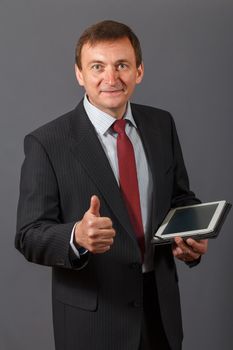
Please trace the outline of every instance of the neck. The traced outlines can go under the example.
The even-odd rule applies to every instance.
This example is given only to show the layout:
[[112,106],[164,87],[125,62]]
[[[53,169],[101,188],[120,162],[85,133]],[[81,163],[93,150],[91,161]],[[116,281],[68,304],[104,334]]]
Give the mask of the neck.
[[127,109],[127,103],[123,106],[116,108],[105,108],[97,105],[90,100],[88,96],[87,97],[89,102],[94,106],[103,112],[107,114],[108,114],[116,119],[122,119]]

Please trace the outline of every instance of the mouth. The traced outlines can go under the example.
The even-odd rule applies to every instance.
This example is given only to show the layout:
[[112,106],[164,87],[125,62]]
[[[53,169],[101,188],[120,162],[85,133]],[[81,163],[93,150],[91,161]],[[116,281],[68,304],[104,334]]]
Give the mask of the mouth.
[[122,89],[113,89],[115,90],[111,89],[107,89],[109,90],[101,90],[101,93],[104,94],[111,96],[117,95],[122,93],[123,92],[125,91]]

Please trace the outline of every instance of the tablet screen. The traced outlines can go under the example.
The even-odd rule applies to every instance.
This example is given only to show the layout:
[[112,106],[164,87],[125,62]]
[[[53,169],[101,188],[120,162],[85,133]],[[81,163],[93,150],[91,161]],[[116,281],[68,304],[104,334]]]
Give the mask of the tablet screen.
[[208,228],[210,222],[219,204],[208,204],[210,205],[193,207],[182,209],[177,209],[166,227],[161,235],[183,232],[193,231],[200,230]]

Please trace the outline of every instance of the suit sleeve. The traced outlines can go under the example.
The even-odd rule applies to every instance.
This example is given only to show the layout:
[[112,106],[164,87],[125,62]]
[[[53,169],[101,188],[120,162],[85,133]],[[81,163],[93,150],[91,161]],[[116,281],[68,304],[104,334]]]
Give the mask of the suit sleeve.
[[68,268],[80,268],[86,264],[88,258],[88,254],[80,259],[77,259],[70,246],[70,237],[75,222],[63,223],[61,218],[59,204],[59,191],[54,170],[47,154],[45,150],[38,140],[33,135],[27,135],[24,143],[25,159],[21,169],[20,194],[17,213],[17,225],[15,243],[16,248],[24,255],[26,259],[32,262],[48,266],[58,266]]
[[201,202],[190,189],[188,176],[184,162],[183,156],[175,125],[173,118],[171,118],[172,128],[172,132],[173,154],[173,158],[174,176],[172,200],[171,206],[176,207],[195,204],[199,204]]
[[[185,165],[180,144],[175,125],[173,118],[171,116],[172,128],[172,138],[174,154],[173,153],[174,159],[174,181],[173,190],[172,203],[172,207],[176,207],[201,203],[201,202],[190,189],[188,176]],[[199,264],[201,260],[201,257],[191,262],[185,262],[189,267],[193,267]]]

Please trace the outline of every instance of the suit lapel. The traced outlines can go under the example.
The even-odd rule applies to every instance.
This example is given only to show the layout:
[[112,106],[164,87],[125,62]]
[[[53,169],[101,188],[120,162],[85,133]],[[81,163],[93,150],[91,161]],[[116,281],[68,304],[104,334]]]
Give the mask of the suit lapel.
[[151,217],[152,228],[152,232],[154,232],[158,224],[157,220],[158,218],[158,211],[159,209],[157,204],[156,206],[158,196],[160,179],[159,178],[160,174],[159,173],[162,166],[162,159],[161,154],[162,154],[159,127],[157,129],[154,125],[156,121],[156,118],[153,118],[153,124],[149,122],[148,118],[143,117],[142,112],[139,112],[136,105],[132,104],[131,106],[134,119],[137,125],[141,138],[147,158],[148,163],[151,172],[153,184],[153,191]]
[[133,231],[118,185],[111,167],[93,126],[86,114],[82,100],[75,110],[71,120],[71,132],[73,137],[71,139],[71,150],[77,159],[82,165],[85,170],[97,187],[103,196],[116,217],[124,228],[130,235],[136,243],[136,237]]

